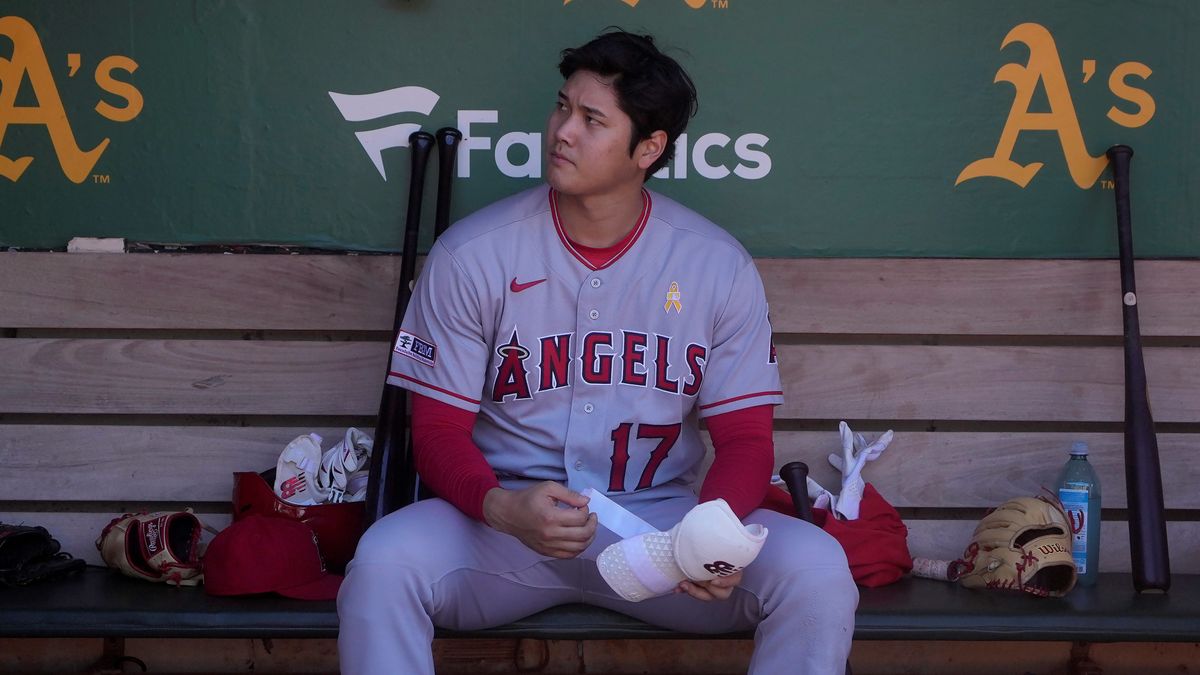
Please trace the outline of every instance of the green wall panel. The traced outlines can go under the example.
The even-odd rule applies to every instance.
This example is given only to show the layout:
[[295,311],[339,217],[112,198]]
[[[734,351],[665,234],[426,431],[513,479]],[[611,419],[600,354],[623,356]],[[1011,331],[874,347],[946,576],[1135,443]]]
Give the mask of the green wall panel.
[[[727,227],[757,255],[783,256],[1113,257],[1116,249],[1112,191],[1107,169],[1080,185],[1071,172],[1116,143],[1133,145],[1134,225],[1139,256],[1200,257],[1197,211],[1197,123],[1200,4],[1190,0],[1152,2],[916,0],[710,0],[695,9],[685,0],[182,0],[5,0],[0,9],[0,246],[61,248],[71,236],[118,236],[142,242],[262,242],[373,250],[397,250],[409,173],[406,147],[384,147],[374,162],[355,134],[407,136],[407,126],[469,125],[468,174],[456,183],[456,217],[539,181],[513,168],[529,164],[520,142],[497,160],[496,145],[540,135],[558,87],[557,54],[613,24],[653,33],[689,68],[700,90],[700,109],[668,179],[651,179],[651,187],[681,200]],[[401,96],[377,116],[344,114],[330,94],[362,95],[420,86],[437,97],[428,115]],[[955,182],[968,165],[996,154],[1018,165],[1043,164],[1025,186],[991,174]],[[1010,123],[1011,151],[1002,150],[1002,134]],[[76,155],[102,148],[92,164]]]

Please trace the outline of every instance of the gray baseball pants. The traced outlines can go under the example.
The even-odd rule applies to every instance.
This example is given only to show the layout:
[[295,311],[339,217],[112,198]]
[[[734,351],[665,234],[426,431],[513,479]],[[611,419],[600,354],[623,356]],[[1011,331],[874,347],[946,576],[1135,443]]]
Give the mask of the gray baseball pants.
[[[842,672],[850,650],[858,595],[841,546],[824,531],[804,521],[767,510],[754,510],[744,522],[764,524],[770,532],[760,555],[744,572],[742,584],[727,601],[704,602],[679,593],[632,604],[614,593],[600,575],[594,560],[617,536],[600,525],[594,543],[576,559],[562,560],[538,555],[516,539],[469,518],[442,499],[430,499],[408,506],[376,522],[361,539],[337,599],[340,627],[338,643],[341,672],[345,675],[400,673],[433,674],[432,644],[435,626],[458,630],[471,630],[502,625],[556,605],[579,602],[611,609],[655,625],[693,633],[717,633],[755,630],[750,674],[810,673],[824,675]],[[660,530],[670,530],[698,501],[685,487],[668,485],[614,499]]]

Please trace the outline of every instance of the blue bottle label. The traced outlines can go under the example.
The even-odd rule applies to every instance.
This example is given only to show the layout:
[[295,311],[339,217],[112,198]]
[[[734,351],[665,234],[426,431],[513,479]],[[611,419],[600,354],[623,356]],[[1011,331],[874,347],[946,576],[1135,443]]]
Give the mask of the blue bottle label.
[[1081,575],[1087,573],[1087,524],[1088,500],[1089,492],[1087,488],[1080,489],[1072,487],[1063,487],[1058,490],[1059,498],[1063,505],[1071,529],[1072,555],[1077,569],[1077,573]]

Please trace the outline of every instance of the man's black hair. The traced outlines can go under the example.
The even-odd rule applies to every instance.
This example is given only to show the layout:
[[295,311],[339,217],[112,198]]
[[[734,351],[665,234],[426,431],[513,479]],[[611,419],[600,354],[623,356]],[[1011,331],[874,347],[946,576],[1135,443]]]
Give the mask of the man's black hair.
[[619,108],[631,118],[633,129],[630,145],[631,156],[639,142],[649,137],[654,131],[663,130],[667,135],[667,144],[661,156],[646,172],[647,177],[666,165],[674,155],[674,144],[697,109],[697,92],[691,78],[675,60],[659,51],[650,35],[635,35],[619,29],[604,33],[581,47],[563,49],[559,69],[564,79],[581,70],[612,78]]

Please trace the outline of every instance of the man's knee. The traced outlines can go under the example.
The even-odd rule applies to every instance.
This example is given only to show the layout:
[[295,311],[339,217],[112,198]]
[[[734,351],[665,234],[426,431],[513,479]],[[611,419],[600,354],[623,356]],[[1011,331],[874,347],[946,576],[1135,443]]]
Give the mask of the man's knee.
[[858,602],[858,591],[849,568],[844,550],[838,541],[819,528],[806,522],[791,518],[768,519],[769,536],[763,552],[748,569],[748,573],[761,578],[771,587],[771,594],[784,603],[796,602],[811,607],[815,601],[824,607],[823,612],[829,615],[853,616]]
[[768,528],[769,532],[764,551],[768,558],[789,569],[822,568],[849,568],[844,549],[837,540],[820,528],[810,523],[771,512],[760,518],[755,518],[760,512],[754,512],[747,522],[760,522]]
[[361,536],[350,568],[359,565],[401,565],[411,567],[421,567],[423,559],[450,545],[452,537],[446,536],[455,529],[454,522],[464,518],[454,507],[439,499],[432,499],[422,501],[399,510],[377,521]]

